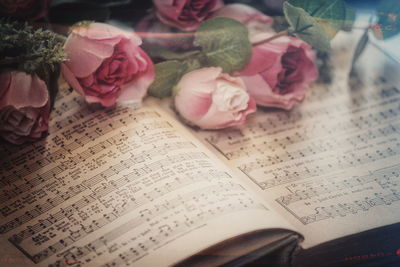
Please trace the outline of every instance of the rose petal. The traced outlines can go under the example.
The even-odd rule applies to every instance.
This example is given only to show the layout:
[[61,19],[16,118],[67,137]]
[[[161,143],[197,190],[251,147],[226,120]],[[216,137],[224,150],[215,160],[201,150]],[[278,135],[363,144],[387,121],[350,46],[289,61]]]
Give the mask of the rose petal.
[[208,111],[201,119],[196,121],[196,125],[203,129],[221,129],[229,127],[237,126],[241,125],[245,122],[247,115],[256,112],[256,104],[254,99],[250,98],[248,103],[248,107],[244,110],[240,112],[239,111],[240,117],[239,121],[234,114],[230,112],[225,112],[219,111],[215,105],[211,105]]
[[[142,49],[137,46],[140,44],[140,38],[132,33],[133,38],[127,38],[127,33],[114,27],[103,24],[92,23],[90,26],[82,29],[77,29],[78,34],[71,34],[65,46],[70,56],[71,60],[62,65],[63,74],[67,82],[79,93],[83,95],[88,102],[98,102],[105,106],[112,106],[118,100],[140,102],[146,93],[149,86],[153,81],[155,76],[153,63],[150,58]],[[87,62],[82,65],[82,61]],[[100,31],[104,28],[104,32]]]
[[241,76],[244,75],[248,76],[250,75],[254,75],[261,72],[271,69],[271,67],[279,61],[280,57],[280,53],[278,53],[272,49],[268,47],[263,46],[259,45],[261,46],[254,46],[252,50],[252,55],[249,62],[245,67],[244,69],[240,71],[237,75]]
[[96,42],[86,38],[71,33],[67,39],[64,48],[68,56],[68,61],[65,63],[73,74],[78,78],[82,78],[87,76],[94,72],[101,64],[104,60],[112,55],[114,51],[114,46],[122,39],[117,38],[110,40],[106,42]]
[[[247,97],[243,97],[242,93],[238,89],[246,91],[246,87],[242,79],[223,73],[221,68],[210,67],[196,70],[184,75],[177,85],[179,91],[177,93],[174,100],[175,108],[183,118],[203,129],[219,129],[242,124],[245,121],[247,114],[255,111],[255,101]],[[240,103],[240,99],[248,102],[246,103]],[[225,100],[229,102],[226,103],[220,103]]]
[[113,54],[115,46],[123,40],[129,40],[134,47],[141,45],[141,39],[133,32],[128,32],[107,24],[101,23],[92,23],[88,26],[81,26],[74,28],[73,32],[68,37],[65,43],[64,48],[68,55],[69,61],[66,62],[72,73],[74,73],[76,77],[80,78],[85,77],[92,73],[100,66],[104,59],[108,58]]
[[80,94],[84,96],[85,95],[84,90],[81,86],[79,82],[66,64],[62,63],[61,66],[61,70],[63,77],[70,86],[74,89]]
[[228,17],[236,20],[246,25],[254,21],[262,22],[265,28],[262,30],[272,30],[273,19],[254,8],[250,6],[242,4],[230,4],[222,7],[213,13],[210,17]]
[[[29,75],[23,72],[10,72],[7,74],[2,73],[0,79],[3,81],[1,90],[5,91],[0,101],[0,136],[12,143],[16,144],[20,144],[26,141],[31,141],[40,137],[44,131],[48,129],[48,120],[50,109],[50,104],[48,92],[45,82],[35,75]],[[3,89],[3,85],[7,85],[7,76],[9,77],[8,88]]]
[[255,75],[253,76],[245,76],[241,77],[244,81],[249,90],[250,95],[255,99],[257,104],[262,106],[282,108],[287,110],[291,109],[296,101],[302,101],[304,98],[304,94],[305,88],[296,88],[299,89],[291,93],[281,95],[274,93],[270,86],[264,79],[261,75]]
[[41,107],[45,105],[48,101],[49,97],[47,87],[44,81],[39,78],[35,75],[31,75],[21,72],[11,72],[10,74],[11,80],[9,84],[9,88],[4,94],[0,100],[0,108],[7,106],[12,106],[17,109],[25,107]]
[[2,71],[4,72],[0,72],[0,99],[2,99],[4,94],[7,92],[10,86],[11,80],[11,76],[10,72],[6,71]]
[[176,1],[172,0],[153,0],[153,3],[158,12],[158,14],[173,18],[177,18],[180,14],[182,10],[189,0],[180,0]]
[[[192,31],[198,28],[199,24],[213,12],[223,6],[223,0],[203,0],[202,2],[198,2],[190,0],[180,0],[176,1],[172,0],[153,0],[154,5],[156,9],[156,15],[160,21],[166,24],[180,29],[186,31]],[[204,5],[202,12],[197,14],[194,11],[197,9],[193,5],[200,6]],[[181,18],[183,12],[192,12],[190,16],[193,16],[193,18],[189,17]],[[185,6],[189,6],[189,8],[185,11]]]
[[102,23],[91,23],[87,26],[79,26],[73,28],[73,34],[80,35],[78,36],[84,37],[91,40],[95,40],[103,42],[108,39],[116,39],[120,40],[121,38],[125,38],[130,39],[132,43],[133,43],[137,46],[141,45],[141,38],[133,32],[129,31],[125,31],[121,29],[108,24]]
[[[212,67],[203,69],[195,70],[183,76],[177,85],[178,88],[182,88],[177,93],[175,97],[175,105],[176,109],[180,112],[183,117],[190,121],[196,121],[208,111],[212,102],[211,97],[212,92],[214,89],[213,81],[221,74],[223,68]],[[193,78],[197,79],[195,83],[193,83]],[[190,87],[190,90],[186,89]]]
[[131,60],[139,66],[135,69],[134,78],[129,82],[121,86],[121,94],[118,100],[125,101],[129,101],[140,102],[147,92],[148,88],[155,78],[155,73],[154,66],[149,56],[140,48],[136,48],[134,52],[134,58]]

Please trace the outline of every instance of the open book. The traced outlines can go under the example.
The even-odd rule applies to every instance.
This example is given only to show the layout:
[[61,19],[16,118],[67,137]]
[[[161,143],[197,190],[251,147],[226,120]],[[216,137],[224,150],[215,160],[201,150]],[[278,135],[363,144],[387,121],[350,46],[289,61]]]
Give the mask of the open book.
[[400,91],[377,66],[394,69],[389,61],[380,66],[381,53],[376,58],[374,71],[360,70],[360,80],[349,88],[348,81],[349,45],[343,42],[333,57],[337,68],[332,85],[316,85],[311,88],[305,102],[289,112],[262,108],[242,126],[221,131],[199,131],[185,127],[160,100],[147,100],[140,109],[127,105],[119,105],[111,109],[102,109],[86,105],[81,97],[65,88],[60,90],[53,110],[48,137],[38,142],[20,147],[0,143],[0,247],[2,251],[0,265],[11,266],[111,266],[218,265],[222,264],[239,265],[250,262],[261,255],[281,251],[283,265],[293,263],[296,252],[311,250],[326,242],[400,222]]

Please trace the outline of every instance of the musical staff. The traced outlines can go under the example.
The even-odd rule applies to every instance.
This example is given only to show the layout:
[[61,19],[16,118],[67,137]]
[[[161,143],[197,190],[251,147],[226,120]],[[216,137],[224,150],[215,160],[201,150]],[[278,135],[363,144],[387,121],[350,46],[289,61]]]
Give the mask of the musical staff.
[[[303,225],[327,225],[338,218],[362,216],[386,210],[400,201],[400,166],[398,162],[400,154],[400,89],[390,84],[383,77],[366,77],[355,86],[349,87],[347,72],[337,68],[335,72],[335,82],[330,86],[316,86],[310,89],[303,105],[295,107],[292,111],[282,111],[271,109],[261,109],[255,117],[249,120],[242,126],[218,132],[197,132],[199,136],[237,168],[261,189],[265,192],[265,199],[275,201],[284,213],[294,218],[294,222]],[[339,228],[338,232],[345,231]]]
[[[53,199],[48,198],[46,203],[37,205],[36,208],[4,224],[0,225],[0,233],[4,233],[28,222],[32,219],[43,214],[56,207],[65,201],[82,192],[89,189],[114,175],[118,175],[121,171],[144,161],[142,156],[136,156],[132,155],[130,158],[121,161],[119,164],[111,166],[104,171],[76,186],[67,188],[66,192],[57,191],[56,195]],[[133,169],[131,174],[138,176],[146,175],[156,171],[159,169],[178,162],[182,162],[188,160],[204,158],[206,156],[202,153],[187,153],[166,158],[152,163],[141,168],[137,168]],[[112,184],[102,188],[103,194],[107,192],[108,193],[118,188]],[[163,148],[149,151],[146,155],[150,156],[151,154],[155,155],[166,150]],[[102,194],[100,192],[96,192],[97,197]],[[178,143],[177,148],[182,147]],[[166,147],[170,148],[173,146],[169,145]],[[16,207],[14,211],[15,213],[18,209]],[[124,181],[129,180],[127,177]],[[21,208],[25,208],[25,206],[21,206]],[[13,212],[8,213],[12,214]]]
[[[398,164],[392,166],[376,170],[364,176],[353,176],[349,178],[344,178],[339,174],[335,177],[329,177],[325,179],[312,180],[308,182],[301,183],[297,183],[287,187],[287,190],[292,192],[292,193],[279,197],[276,201],[294,214],[305,225],[328,219],[347,216],[368,211],[379,206],[390,205],[395,202],[400,201],[400,165]],[[336,197],[340,199],[339,203],[335,201]],[[299,205],[304,207],[298,210]],[[348,198],[351,194],[352,198]]]
[[[51,132],[48,138],[16,151],[7,151],[10,155],[1,160],[0,189],[0,234],[6,236],[7,240],[36,263],[50,262],[56,259],[55,264],[66,264],[69,259],[96,260],[100,255],[97,251],[106,249],[105,254],[112,254],[117,250],[124,251],[131,245],[115,244],[110,249],[106,242],[118,242],[129,231],[135,231],[129,237],[133,239],[138,234],[143,237],[142,228],[148,228],[146,236],[158,246],[162,245],[168,226],[174,231],[168,234],[175,237],[185,234],[215,218],[243,210],[266,210],[264,206],[257,203],[241,185],[235,183],[230,175],[208,156],[204,150],[176,130],[172,123],[161,116],[160,112],[147,108],[135,110],[128,106],[117,106],[108,110],[99,110],[91,106],[82,105],[76,94],[66,91],[62,103],[56,105],[51,124]],[[152,232],[161,230],[163,238],[159,238]],[[181,219],[182,225],[174,227],[174,222]],[[139,247],[149,247],[148,243],[142,243]]]
[[[382,83],[380,88],[355,88],[350,94],[346,94],[342,87],[335,87],[335,91],[331,88],[319,88],[318,92],[311,91],[312,96],[308,100],[307,104],[290,112],[272,111],[262,112],[253,120],[243,126],[217,133],[199,133],[210,145],[214,147],[262,189],[266,190],[278,186],[330,173],[338,169],[348,169],[361,165],[398,157],[400,153],[400,89]],[[323,101],[318,95],[328,95],[332,98],[324,105],[320,105],[317,101]]]
[[340,216],[342,217],[351,214],[355,214],[359,212],[365,211],[369,211],[375,207],[383,205],[390,205],[395,202],[400,200],[400,192],[393,192],[385,195],[381,194],[376,194],[375,197],[366,197],[361,199],[343,203],[320,207],[315,208],[315,213],[300,217],[300,221],[305,225],[313,223],[318,221],[332,218]]
[[[43,231],[49,228],[55,224],[72,215],[76,210],[80,209],[89,204],[90,199],[94,199],[93,197],[87,198],[86,203],[82,202],[80,206],[76,204],[61,210],[60,214],[53,215],[48,219],[16,235],[9,239],[13,244],[23,249],[23,241],[28,239],[35,240],[35,244],[39,246],[50,243],[48,247],[35,255],[31,255],[33,261],[37,263],[52,255],[61,251],[66,247],[69,246],[93,232],[107,225],[130,212],[139,210],[139,215],[124,225],[130,230],[144,223],[148,222],[152,218],[159,217],[169,210],[173,210],[194,201],[199,205],[203,202],[211,198],[213,195],[221,197],[225,194],[231,194],[237,191],[242,191],[246,195],[243,188],[237,184],[227,183],[207,187],[188,194],[170,199],[161,206],[160,205],[151,209],[140,210],[140,207],[152,202],[157,198],[161,197],[176,189],[171,189],[172,184],[167,189],[167,185],[159,191],[153,191],[129,203],[122,209],[112,209],[111,212],[103,214],[96,219],[86,223],[82,223],[80,228],[72,232],[72,228],[69,233],[53,233],[51,240],[48,238],[44,241],[36,237],[43,236]],[[115,232],[122,234],[128,230],[116,228],[112,230],[109,234],[101,237],[101,241],[109,235],[116,239]],[[238,202],[242,208],[251,207],[241,200]],[[177,181],[182,187],[189,181]],[[201,176],[194,176],[189,179],[193,182]],[[52,240],[59,240],[55,243],[51,243]],[[27,253],[30,251],[23,250]]]
[[321,196],[324,194],[332,193],[344,190],[350,188],[355,188],[373,183],[377,185],[382,189],[392,189],[400,185],[400,165],[395,165],[395,166],[375,171],[371,174],[359,177],[357,176],[345,179],[333,178],[329,178],[322,180],[313,181],[305,183],[298,183],[287,187],[288,190],[293,191],[293,193],[280,197],[277,201],[286,206],[298,201],[310,199],[314,197]]
[[[142,210],[139,215],[107,233],[101,237],[91,241],[84,246],[76,247],[63,253],[63,260],[59,260],[50,266],[64,266],[65,262],[89,262],[96,258],[101,250],[107,250],[113,252],[124,247],[125,252],[119,254],[109,265],[117,264],[126,264],[127,260],[133,262],[142,256],[149,249],[157,249],[180,233],[184,233],[191,228],[205,223],[208,219],[228,213],[245,209],[266,209],[261,205],[256,203],[243,192],[238,194],[239,201],[235,203],[231,203],[232,200],[228,201],[221,196],[228,192],[243,191],[243,188],[234,184],[227,184],[208,187],[171,199],[161,205],[156,206],[151,209]],[[138,242],[138,236],[133,236],[129,240],[122,242],[114,242],[119,238],[126,233],[142,225],[145,229],[149,223],[156,225],[146,233],[146,242]],[[157,222],[156,218],[169,212],[178,212],[178,210],[185,210],[185,213],[180,216],[182,220],[178,222],[179,218],[176,217],[173,224],[165,224],[159,221]],[[188,212],[186,207],[195,205],[197,206],[201,205],[213,196],[222,198],[220,203],[214,203],[213,207],[206,210],[196,208],[192,208],[196,212]],[[40,255],[46,254],[42,251]],[[35,256],[40,259],[38,255]]]
[[[159,115],[153,112],[141,112],[133,116],[130,114],[122,117],[112,123],[106,122],[101,123],[99,122],[96,123],[92,121],[91,124],[98,126],[92,131],[85,131],[85,134],[77,138],[73,139],[73,141],[67,141],[64,139],[70,140],[73,138],[70,136],[77,132],[76,127],[70,127],[73,129],[68,129],[63,130],[63,136],[59,136],[57,135],[51,139],[55,144],[52,153],[48,152],[50,148],[47,149],[47,151],[43,151],[42,147],[38,146],[37,149],[29,152],[31,157],[35,159],[36,154],[43,154],[43,152],[47,152],[47,157],[43,161],[27,160],[24,155],[23,162],[17,158],[7,161],[15,163],[7,163],[11,166],[19,166],[24,165],[24,167],[18,170],[13,170],[9,176],[4,176],[0,177],[0,188],[13,183],[16,179],[20,179],[37,170],[61,158],[65,157],[65,154],[70,154],[74,151],[90,141],[122,127],[130,123],[146,118],[153,118]],[[156,127],[171,127],[165,124],[155,125],[150,124],[148,125],[139,125],[135,130],[138,135],[151,128]],[[117,114],[121,115],[127,113],[128,109],[126,108],[121,108]],[[81,129],[85,129],[89,126],[84,126],[80,125]],[[103,115],[98,119],[99,120],[104,120]]]

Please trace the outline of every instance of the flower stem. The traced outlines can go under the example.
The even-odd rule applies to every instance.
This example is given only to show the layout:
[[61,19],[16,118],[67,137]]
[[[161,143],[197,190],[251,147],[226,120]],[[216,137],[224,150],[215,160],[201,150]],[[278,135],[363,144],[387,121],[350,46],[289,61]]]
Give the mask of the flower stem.
[[283,31],[282,31],[264,40],[262,40],[252,43],[252,45],[257,45],[266,43],[283,36],[288,35],[289,31],[287,30]]

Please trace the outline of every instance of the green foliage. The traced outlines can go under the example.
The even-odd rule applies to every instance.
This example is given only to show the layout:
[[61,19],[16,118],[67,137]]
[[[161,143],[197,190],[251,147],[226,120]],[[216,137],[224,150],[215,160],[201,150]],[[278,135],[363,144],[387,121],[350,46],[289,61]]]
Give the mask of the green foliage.
[[202,23],[195,34],[195,39],[194,43],[201,48],[209,66],[218,66],[222,67],[223,71],[227,73],[232,73],[241,70],[248,62],[251,56],[252,47],[248,37],[248,30],[244,25],[235,20],[224,17],[216,17],[218,18],[209,19]]
[[289,3],[294,6],[301,8],[309,14],[313,19],[317,21],[327,36],[331,39],[336,35],[338,31],[344,27],[346,18],[346,8],[345,4],[343,0],[290,0]]
[[153,45],[145,48],[146,51],[152,59],[167,60],[183,60],[189,57],[192,57],[197,55],[201,52],[198,50],[194,50],[178,52],[173,51],[160,45]]
[[184,66],[181,62],[174,60],[170,60],[159,63],[155,65],[155,72],[156,76],[155,80],[151,85],[148,90],[149,94],[156,97],[161,98],[166,97],[171,95],[171,91],[173,86],[178,82],[180,78],[183,74],[185,70]]
[[290,25],[289,32],[295,35],[308,43],[317,49],[324,51],[330,51],[330,41],[328,36],[318,22],[309,15],[304,9],[296,7],[292,5],[285,1],[284,6],[284,13],[287,20]]
[[183,75],[191,71],[202,67],[202,63],[198,59],[194,58],[190,58],[183,61],[174,60],[170,60],[159,63],[155,65],[155,69],[156,77],[154,81],[149,88],[149,94],[155,97],[161,98],[171,96],[173,86],[177,84]]
[[149,89],[149,94],[160,98],[170,96],[174,87],[179,81],[184,74],[199,68],[211,66],[218,66],[222,68],[224,72],[231,73],[241,70],[247,63],[251,56],[251,45],[248,36],[247,28],[242,24],[232,19],[222,17],[207,20],[203,22],[195,34],[195,45],[201,50],[194,50],[181,53],[174,52],[166,49],[156,49],[150,50],[150,55],[154,58],[168,60],[155,65],[156,78]]
[[49,68],[52,72],[58,64],[66,60],[66,54],[63,49],[64,37],[58,35],[48,30],[42,29],[36,29],[23,23],[0,21],[0,36],[2,41],[0,43],[0,67],[12,69],[32,74],[37,72],[41,69]]
[[379,5],[377,9],[378,17],[378,21],[374,28],[374,33],[377,38],[382,39],[387,39],[396,35],[400,32],[400,0],[382,0]]

